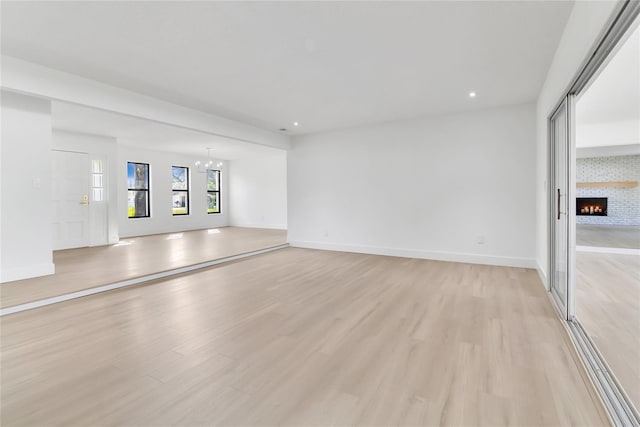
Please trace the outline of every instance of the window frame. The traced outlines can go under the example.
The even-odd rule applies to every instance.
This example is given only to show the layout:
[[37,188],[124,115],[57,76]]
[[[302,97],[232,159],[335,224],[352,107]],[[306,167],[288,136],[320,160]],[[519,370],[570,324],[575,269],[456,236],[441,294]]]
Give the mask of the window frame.
[[[141,215],[129,216],[129,212],[127,215],[128,219],[151,218],[150,187],[150,163],[127,161],[127,196],[132,191],[142,192],[146,192],[146,215]],[[135,165],[144,165],[146,168],[146,187],[148,188],[129,187],[128,175],[129,171],[129,165],[134,165],[134,171],[135,169]]]
[[[217,169],[206,169],[206,175],[205,180],[206,178],[207,200],[207,214],[222,214],[221,197],[221,170]],[[214,171],[217,175],[217,190],[209,190],[208,183],[209,183],[208,176],[209,171]],[[209,207],[208,198],[211,193],[216,195],[218,211],[216,212],[210,212]]]
[[[171,167],[172,185],[171,190],[172,192],[172,216],[186,216],[190,215],[190,168],[184,166],[172,165]],[[175,168],[184,169],[186,178],[186,189],[173,189],[173,169]],[[176,193],[182,193],[186,194],[185,204],[185,208],[186,212],[182,213],[176,213],[173,211],[175,208],[173,205],[173,197]]]

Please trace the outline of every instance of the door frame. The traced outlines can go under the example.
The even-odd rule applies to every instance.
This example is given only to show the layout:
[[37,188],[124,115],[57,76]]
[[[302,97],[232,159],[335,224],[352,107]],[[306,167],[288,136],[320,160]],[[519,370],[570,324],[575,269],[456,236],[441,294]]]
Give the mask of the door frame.
[[[549,229],[548,250],[549,282],[548,289],[564,319],[570,322],[575,316],[575,216],[575,160],[576,156],[575,145],[575,133],[573,125],[575,121],[575,94],[569,92],[547,118],[548,142],[548,162],[549,168],[548,185]],[[560,109],[566,105],[566,158],[568,163],[565,167],[567,178],[566,201],[565,205],[566,209],[564,220],[567,232],[566,277],[566,304],[561,304],[553,290],[554,288],[556,255],[555,240],[555,224],[557,224],[557,210],[556,189],[557,189],[555,172],[556,154],[555,145],[556,145],[553,122]]]
[[589,52],[571,81],[547,116],[547,209],[547,250],[548,260],[547,291],[551,292],[553,280],[554,266],[554,231],[552,222],[554,217],[554,179],[553,172],[554,164],[552,119],[565,102],[567,102],[567,128],[568,140],[567,171],[569,175],[569,185],[567,196],[569,201],[567,214],[568,248],[567,267],[568,271],[567,298],[567,305],[566,310],[559,307],[564,319],[568,321],[575,320],[575,255],[571,256],[571,249],[575,250],[575,186],[576,182],[575,173],[576,154],[575,149],[575,99],[597,76],[612,52],[618,47],[621,40],[634,24],[640,15],[640,0],[620,0],[614,9],[610,18],[601,32],[594,46]]
[[568,86],[552,109],[547,121],[547,146],[549,150],[547,159],[548,199],[548,237],[547,248],[549,256],[547,287],[555,308],[559,308],[552,292],[553,276],[555,269],[553,264],[555,245],[553,228],[554,214],[554,174],[555,161],[552,142],[552,119],[563,103],[567,101],[567,138],[569,143],[566,168],[568,174],[567,205],[567,299],[566,310],[558,310],[561,315],[586,370],[610,418],[612,424],[618,426],[640,426],[640,415],[635,409],[622,388],[613,377],[609,375],[606,362],[580,324],[575,314],[575,239],[576,235],[575,218],[575,166],[576,162],[575,143],[575,99],[597,76],[612,52],[618,47],[621,40],[634,25],[640,25],[637,20],[640,15],[640,0],[622,0],[617,3],[609,20],[598,37],[597,42],[588,54]]

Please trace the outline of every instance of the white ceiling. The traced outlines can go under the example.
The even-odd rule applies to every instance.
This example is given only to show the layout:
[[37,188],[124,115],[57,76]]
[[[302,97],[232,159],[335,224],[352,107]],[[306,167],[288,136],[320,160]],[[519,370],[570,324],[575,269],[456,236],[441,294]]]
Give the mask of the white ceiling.
[[[441,113],[460,111],[535,101],[573,4],[567,1],[376,2],[18,2],[1,1],[2,53],[203,111],[231,118],[272,130],[301,122],[291,133],[307,133]],[[466,96],[471,89],[479,94],[474,100]]]
[[629,120],[635,120],[640,122],[640,25],[635,29],[621,45],[591,84],[584,92],[578,100],[576,108],[576,118],[579,123],[591,123],[614,122]]
[[582,158],[605,157],[619,156],[640,155],[640,144],[631,144],[629,145],[601,146],[589,147],[578,147],[576,151],[576,158]]
[[640,144],[640,25],[637,25],[610,56],[607,62],[601,69],[599,73],[587,88],[582,93],[576,104],[576,147],[599,147]]
[[211,157],[224,160],[233,160],[252,157],[259,157],[282,151],[273,148],[208,134],[142,119],[62,102],[52,101],[52,125],[54,129],[118,138],[118,144],[153,150],[184,153],[203,157],[208,155],[207,148],[211,148]]

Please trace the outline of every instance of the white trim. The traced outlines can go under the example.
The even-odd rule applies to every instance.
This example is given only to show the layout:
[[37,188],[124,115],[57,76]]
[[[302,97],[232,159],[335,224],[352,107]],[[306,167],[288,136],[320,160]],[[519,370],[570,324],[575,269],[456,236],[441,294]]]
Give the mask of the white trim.
[[605,253],[610,254],[635,255],[640,255],[640,249],[626,248],[615,248],[603,247],[581,246],[576,246],[576,251],[579,252]]
[[466,263],[526,268],[536,268],[536,264],[533,258],[508,257],[492,255],[473,254],[439,251],[428,251],[412,249],[390,248],[356,245],[349,245],[330,243],[307,241],[290,241],[289,243],[292,247],[338,251],[400,257],[425,259]]
[[542,267],[538,261],[536,261],[536,269],[541,280],[543,285],[548,292],[549,289],[549,284],[546,272],[545,271]]
[[232,223],[228,226],[232,227],[251,228],[261,229],[260,228],[264,229],[287,230],[287,226],[285,225],[273,224],[262,224],[242,223]]
[[51,275],[55,273],[55,265],[52,263],[45,263],[7,269],[2,269],[0,272],[0,283],[10,282],[20,280],[43,276]]
[[149,281],[168,277],[233,261],[285,248],[290,245],[286,244],[228,257],[161,272],[143,276],[118,282],[62,295],[0,309],[0,316],[4,316],[57,303],[87,296],[112,290],[135,285]]
[[567,215],[568,248],[567,261],[567,318],[571,319],[575,316],[576,274],[577,269],[576,262],[576,191],[577,187],[576,182],[576,170],[577,166],[576,155],[576,95],[572,93],[567,95],[567,149],[568,161],[567,176],[568,174],[567,203],[568,208]]

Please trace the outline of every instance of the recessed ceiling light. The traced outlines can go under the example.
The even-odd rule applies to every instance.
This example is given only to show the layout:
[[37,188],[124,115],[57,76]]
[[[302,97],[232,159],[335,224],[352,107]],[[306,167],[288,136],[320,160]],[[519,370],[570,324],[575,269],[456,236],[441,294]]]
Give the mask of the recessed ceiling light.
[[293,125],[295,126],[299,126],[299,123],[298,122],[294,122]]
[[476,96],[476,92],[472,91],[470,92],[469,93],[469,97],[471,98],[475,98]]

